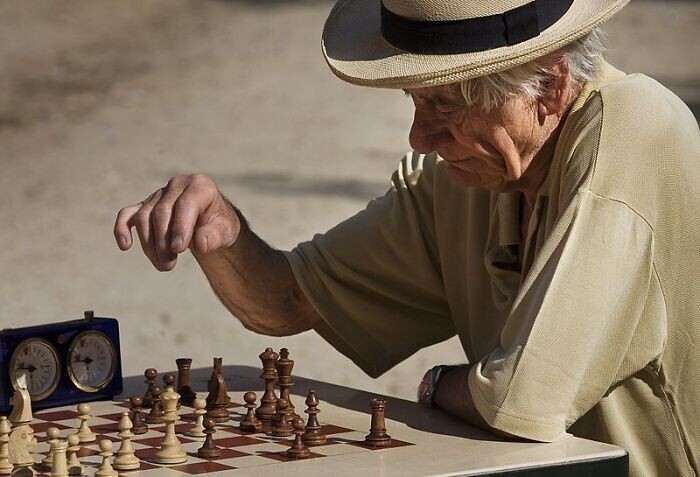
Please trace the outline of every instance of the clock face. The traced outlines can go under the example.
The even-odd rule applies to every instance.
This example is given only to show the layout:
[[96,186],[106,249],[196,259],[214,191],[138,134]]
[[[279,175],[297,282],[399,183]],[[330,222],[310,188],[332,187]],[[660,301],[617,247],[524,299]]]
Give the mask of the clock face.
[[26,388],[34,401],[42,400],[51,394],[58,384],[60,373],[60,367],[58,355],[53,345],[43,338],[30,338],[21,342],[14,351],[10,360],[10,378],[14,389]]
[[96,392],[105,388],[111,381],[114,375],[116,364],[116,351],[114,346],[104,333],[90,330],[79,333],[71,343],[68,352],[67,366],[70,379],[79,389],[88,392]]

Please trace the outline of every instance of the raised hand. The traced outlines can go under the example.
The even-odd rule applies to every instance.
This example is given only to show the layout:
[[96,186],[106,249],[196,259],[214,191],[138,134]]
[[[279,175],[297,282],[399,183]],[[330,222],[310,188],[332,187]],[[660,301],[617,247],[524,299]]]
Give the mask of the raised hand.
[[221,193],[213,179],[204,175],[173,176],[166,186],[156,191],[144,200],[136,204],[122,208],[117,216],[114,228],[114,235],[120,249],[125,251],[131,248],[133,242],[131,228],[135,227],[144,253],[159,271],[171,271],[177,263],[177,255],[190,248],[195,255],[209,254],[230,247],[236,240],[241,229],[241,221],[233,206]]

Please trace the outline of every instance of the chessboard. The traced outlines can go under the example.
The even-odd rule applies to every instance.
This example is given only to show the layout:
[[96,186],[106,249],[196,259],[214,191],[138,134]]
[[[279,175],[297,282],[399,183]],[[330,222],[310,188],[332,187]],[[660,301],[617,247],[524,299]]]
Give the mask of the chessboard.
[[[248,475],[252,468],[264,466],[276,466],[294,462],[298,465],[303,461],[290,458],[286,454],[293,441],[293,437],[273,437],[264,431],[256,432],[243,431],[239,429],[239,423],[245,415],[244,404],[236,402],[241,399],[240,393],[228,393],[232,401],[227,405],[232,419],[227,422],[217,424],[213,440],[222,451],[218,458],[205,459],[197,456],[197,451],[203,443],[185,435],[193,426],[196,419],[193,407],[182,405],[179,411],[180,418],[175,427],[177,436],[188,455],[188,461],[182,464],[165,466],[155,463],[154,456],[159,448],[165,432],[165,425],[150,425],[147,433],[133,436],[131,440],[136,456],[142,461],[139,471],[120,471],[119,475],[155,477],[159,475],[191,475],[221,473],[220,475]],[[369,430],[358,430],[322,422],[321,431],[327,435],[327,444],[310,448],[312,455],[303,464],[321,469],[330,464],[334,456],[353,454],[391,452],[395,448],[415,445],[410,442],[394,439],[388,447],[374,450],[363,442]],[[130,410],[129,400],[119,401],[100,401],[90,403],[90,428],[98,436],[94,442],[83,444],[78,454],[86,476],[92,476],[99,467],[103,457],[99,455],[99,441],[105,438],[113,442],[115,454],[119,446],[118,424],[123,412]],[[58,427],[62,439],[75,432],[80,423],[75,405],[34,412],[32,424],[38,444],[32,451],[35,462],[40,462],[49,451],[46,430],[51,427]],[[286,475],[286,471],[271,467],[266,467],[271,474]],[[42,473],[40,469],[36,475],[50,476],[50,472]]]

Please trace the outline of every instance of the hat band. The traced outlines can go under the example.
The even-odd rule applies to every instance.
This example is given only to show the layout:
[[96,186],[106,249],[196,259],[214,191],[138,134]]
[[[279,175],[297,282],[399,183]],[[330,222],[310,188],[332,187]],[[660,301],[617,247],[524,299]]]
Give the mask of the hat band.
[[503,13],[484,17],[444,21],[420,21],[410,20],[393,13],[381,3],[381,29],[384,39],[394,46],[404,51],[421,54],[453,54],[477,52],[517,44],[535,37],[552,25],[568,11],[574,0],[536,0]]

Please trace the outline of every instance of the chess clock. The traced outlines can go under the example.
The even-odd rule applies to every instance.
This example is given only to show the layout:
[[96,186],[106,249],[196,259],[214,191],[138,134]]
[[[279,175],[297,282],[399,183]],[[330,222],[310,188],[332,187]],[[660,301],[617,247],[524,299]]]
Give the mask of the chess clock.
[[95,317],[93,311],[86,311],[83,319],[22,328],[0,330],[0,414],[7,414],[11,408],[11,398],[17,388],[26,387],[31,396],[33,410],[89,401],[110,398],[122,392],[122,379],[118,320],[111,318]]

